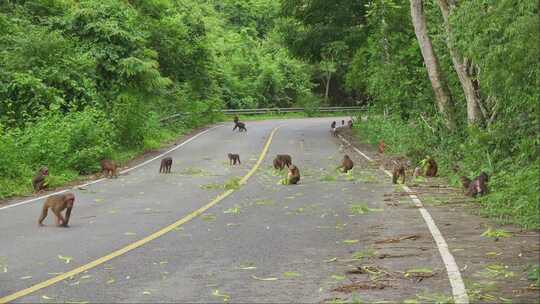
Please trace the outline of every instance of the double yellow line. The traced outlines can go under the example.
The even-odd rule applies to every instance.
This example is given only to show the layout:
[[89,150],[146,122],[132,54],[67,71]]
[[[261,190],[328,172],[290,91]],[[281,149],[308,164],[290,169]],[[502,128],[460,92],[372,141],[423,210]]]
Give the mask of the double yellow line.
[[[183,218],[168,226],[140,240],[130,244],[107,255],[99,258],[89,263],[57,276],[7,296],[0,298],[0,304],[7,303],[28,295],[42,289],[57,283],[107,262],[130,251],[146,244],[158,238],[197,217],[227,197],[235,191],[231,189],[220,194],[209,203],[194,211]],[[255,165],[240,181],[241,184],[245,184],[249,178],[253,175],[260,166],[264,159],[268,151],[274,135],[278,128],[274,128],[271,133]]]

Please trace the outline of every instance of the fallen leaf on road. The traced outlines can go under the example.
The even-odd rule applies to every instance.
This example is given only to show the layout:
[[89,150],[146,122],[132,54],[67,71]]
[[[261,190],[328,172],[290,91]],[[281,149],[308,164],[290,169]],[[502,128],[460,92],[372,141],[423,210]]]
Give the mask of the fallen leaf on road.
[[68,256],[66,256],[58,255],[58,258],[62,260],[67,264],[69,264],[73,258]]
[[502,255],[502,252],[489,252],[485,254],[488,256],[498,256]]
[[99,198],[97,198],[93,200],[97,203],[98,203],[103,201],[103,199]]
[[262,281],[275,281],[279,279],[274,277],[262,278],[252,275],[251,277],[254,279]]
[[333,258],[332,258],[328,260],[324,260],[324,262],[328,263],[337,261],[338,259],[339,258],[335,257]]
[[83,275],[83,277],[82,275],[80,279],[88,279],[92,277],[91,275]]
[[236,215],[240,214],[241,210],[240,211],[240,206],[239,206],[235,204],[235,207],[229,208],[223,211],[223,213],[228,214],[232,214]]
[[246,270],[253,270],[257,268],[256,266],[247,266],[245,267],[240,267],[237,269]]
[[343,240],[343,243],[348,244],[355,244],[359,242],[359,240]]
[[332,275],[331,278],[336,281],[341,281],[346,279],[346,277],[344,276],[336,275]]
[[176,227],[172,229],[175,231],[182,231],[185,229],[182,227]]
[[212,214],[203,214],[205,215],[201,215],[201,219],[205,221],[212,221],[216,220],[216,216]]
[[69,286],[76,286],[80,284],[80,281],[75,281],[77,282],[70,283]]
[[50,275],[56,275],[54,276],[58,275],[63,274],[63,272],[51,272],[47,274]]
[[111,279],[110,279],[105,283],[107,284],[111,284],[115,282],[115,279],[113,278]]
[[230,300],[230,296],[227,294],[221,294],[217,289],[212,292],[212,295],[216,297],[220,297],[224,299],[223,300],[224,302],[228,302]]
[[399,242],[403,240],[415,240],[419,238],[419,236],[417,235],[406,235],[408,236],[404,236],[396,238],[392,238],[375,242],[376,244],[387,243],[394,243]]
[[88,301],[73,301],[71,300],[64,303],[69,304],[87,304],[90,302]]
[[149,291],[143,291],[142,294],[145,295],[149,295],[152,293]]
[[284,272],[283,275],[284,277],[289,278],[295,277],[299,277],[302,275],[296,272]]
[[24,276],[19,278],[22,280],[25,280],[30,279],[33,277],[31,276]]
[[52,300],[54,299],[45,295],[44,296],[43,294],[41,298],[47,300]]
[[129,236],[133,236],[137,234],[133,232],[132,232],[125,232],[124,235]]
[[241,224],[237,223],[227,223],[227,226],[238,226]]

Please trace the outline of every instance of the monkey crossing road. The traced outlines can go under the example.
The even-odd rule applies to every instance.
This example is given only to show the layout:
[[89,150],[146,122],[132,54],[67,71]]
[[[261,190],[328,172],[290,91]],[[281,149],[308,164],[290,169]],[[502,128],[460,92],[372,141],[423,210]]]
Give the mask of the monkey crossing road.
[[[346,118],[298,119],[249,122],[250,132],[231,132],[232,123],[212,129],[173,151],[128,173],[71,191],[77,197],[68,228],[59,228],[49,219],[42,228],[36,224],[44,199],[0,210],[0,302],[249,302],[318,302],[334,299],[350,299],[352,294],[346,291],[354,281],[369,281],[368,276],[349,272],[363,263],[350,260],[366,258],[365,263],[376,265],[372,270],[392,274],[392,279],[377,282],[393,286],[360,289],[357,293],[363,301],[404,301],[426,291],[452,297],[454,291],[437,246],[420,213],[405,195],[397,206],[388,206],[385,195],[395,191],[391,179],[350,148],[339,152],[340,139],[329,134],[328,127],[332,121]],[[302,175],[297,185],[280,184],[288,170],[274,170],[273,161],[277,154],[289,154]],[[406,269],[432,269],[434,274],[418,282],[402,275]],[[340,173],[337,169],[346,153],[355,163],[350,173]],[[170,174],[159,174],[160,160],[166,156],[174,158]],[[230,166],[227,156],[231,151],[242,156],[241,164]],[[384,241],[413,235],[401,241]],[[250,179],[237,180],[247,175]]]

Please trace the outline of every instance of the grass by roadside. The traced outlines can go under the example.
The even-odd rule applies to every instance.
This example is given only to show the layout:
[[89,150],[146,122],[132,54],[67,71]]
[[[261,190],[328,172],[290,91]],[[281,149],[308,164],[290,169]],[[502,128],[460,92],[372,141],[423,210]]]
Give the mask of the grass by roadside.
[[[372,113],[366,121],[361,121],[355,124],[355,136],[362,142],[376,146],[382,138],[386,145],[385,154],[393,154],[405,156],[412,161],[413,166],[418,166],[422,160],[429,156],[434,157],[439,164],[439,175],[447,178],[452,186],[461,187],[459,176],[463,175],[473,178],[482,171],[486,171],[490,176],[489,186],[490,194],[475,200],[481,207],[481,214],[496,220],[501,224],[512,223],[528,229],[540,229],[540,193],[539,189],[540,167],[540,161],[536,159],[528,163],[519,160],[520,155],[505,154],[484,140],[490,136],[480,130],[471,130],[466,134],[440,134],[429,128],[420,121],[411,120],[407,123],[396,116],[385,117]],[[457,165],[459,169],[456,173],[453,169]]]

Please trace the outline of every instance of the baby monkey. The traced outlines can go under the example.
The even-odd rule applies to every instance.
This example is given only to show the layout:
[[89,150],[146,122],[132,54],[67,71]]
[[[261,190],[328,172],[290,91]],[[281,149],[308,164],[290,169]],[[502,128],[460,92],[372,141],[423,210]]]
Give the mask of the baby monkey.
[[[49,208],[50,208],[56,217],[57,226],[62,227],[68,227],[68,225],[72,208],[73,208],[75,197],[73,193],[67,193],[55,195],[48,197],[43,206],[42,212],[40,217],[38,221],[39,226],[43,226],[42,222],[47,216]],[[66,209],[65,218],[61,213]]]
[[462,175],[461,180],[463,185],[466,190],[466,191],[465,195],[475,197],[478,195],[482,196],[488,193],[488,190],[487,183],[489,179],[488,175],[484,172],[481,172],[480,175],[473,180],[472,181],[466,177]]
[[46,186],[46,182],[45,177],[49,175],[49,172],[47,167],[42,167],[33,178],[32,180],[32,184],[35,192],[38,192],[45,189],[47,185]]
[[240,159],[240,158],[239,154],[234,154],[228,153],[228,157],[230,162],[230,165],[235,165],[238,164],[236,163],[241,164]]
[[159,171],[159,173],[170,173],[171,171],[172,164],[173,160],[172,157],[167,157],[162,159]]
[[353,168],[354,164],[353,162],[348,155],[344,155],[341,166],[337,168],[340,169],[344,173],[346,173]]
[[287,177],[288,184],[296,184],[299,182],[300,178],[300,174],[299,170],[295,165],[292,165],[289,167],[289,171]]

